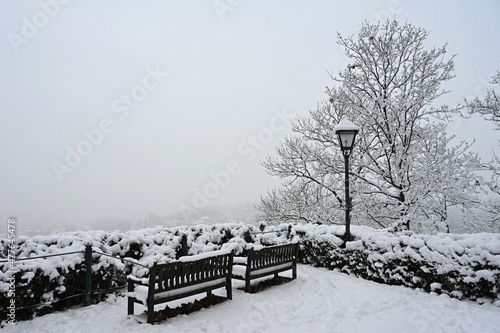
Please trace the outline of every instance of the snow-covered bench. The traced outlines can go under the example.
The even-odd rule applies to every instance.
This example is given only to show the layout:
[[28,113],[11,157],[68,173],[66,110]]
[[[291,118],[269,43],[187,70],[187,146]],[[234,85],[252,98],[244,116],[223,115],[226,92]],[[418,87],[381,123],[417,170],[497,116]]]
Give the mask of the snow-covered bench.
[[283,245],[271,246],[257,250],[249,249],[247,257],[235,257],[234,260],[235,264],[233,267],[233,278],[245,281],[245,291],[248,292],[250,287],[250,281],[264,276],[273,275],[277,277],[278,273],[289,270],[292,270],[292,279],[296,279],[297,275],[297,271],[296,267],[297,261],[298,244],[287,244]]
[[134,303],[142,304],[147,307],[147,322],[153,325],[155,320],[154,313],[154,305],[186,297],[205,292],[209,294],[215,289],[225,287],[227,299],[232,299],[232,290],[231,281],[233,261],[233,252],[230,250],[222,250],[191,256],[182,257],[178,260],[170,263],[160,264],[155,263],[149,270],[149,278],[138,278],[132,275],[128,275],[128,314],[134,314]]

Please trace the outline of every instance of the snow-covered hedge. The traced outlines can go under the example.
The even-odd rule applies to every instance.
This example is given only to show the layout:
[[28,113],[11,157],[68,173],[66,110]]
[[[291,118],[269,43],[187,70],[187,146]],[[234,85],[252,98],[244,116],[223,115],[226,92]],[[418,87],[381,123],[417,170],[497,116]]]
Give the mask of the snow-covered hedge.
[[345,248],[341,248],[342,241],[334,235],[342,235],[343,227],[303,225],[294,227],[292,234],[297,235],[302,246],[301,262],[326,267],[385,284],[400,285],[446,294],[461,299],[481,300],[490,299],[500,305],[500,234],[483,233],[462,235],[452,234],[427,235],[408,233],[394,233],[366,228],[354,228],[353,233],[356,237],[355,241],[349,242]]
[[[342,240],[336,236],[343,233],[343,227],[308,225],[296,225],[291,228],[287,225],[266,228],[264,233],[252,225],[231,223],[226,224],[186,226],[169,228],[154,228],[125,232],[77,232],[27,238],[19,237],[16,244],[19,258],[35,257],[76,251],[81,253],[38,259],[16,261],[12,270],[8,262],[1,263],[0,282],[0,311],[5,311],[9,302],[8,293],[12,275],[16,282],[16,319],[19,320],[66,306],[72,301],[81,304],[83,298],[85,267],[83,251],[89,243],[93,248],[92,280],[93,300],[98,300],[99,296],[113,291],[118,286],[124,286],[127,273],[145,277],[148,268],[155,262],[168,262],[183,255],[182,240],[186,236],[187,254],[192,255],[231,247],[239,255],[255,245],[273,245],[292,241],[301,243],[300,262],[336,269],[368,279],[383,283],[401,285],[443,293],[459,298],[500,300],[500,234],[444,235],[392,234],[388,232],[368,228],[354,227],[352,232],[357,239],[341,249]],[[7,257],[7,242],[0,240],[1,259]],[[80,294],[75,299],[66,297]],[[126,258],[125,263],[118,258]]]
[[[250,227],[243,224],[221,224],[212,226],[203,225],[168,228],[154,228],[124,232],[76,232],[30,237],[17,237],[15,249],[18,259],[76,252],[80,253],[28,260],[16,260],[12,270],[9,262],[0,263],[0,312],[5,312],[10,301],[9,290],[13,276],[15,281],[16,320],[28,319],[35,315],[66,307],[72,304],[79,304],[83,302],[85,286],[85,268],[84,251],[86,245],[91,245],[93,251],[92,282],[93,300],[97,300],[103,295],[115,291],[116,287],[125,286],[126,276],[132,272],[139,276],[144,276],[149,270],[143,266],[151,266],[155,262],[167,262],[182,256],[182,236],[186,235],[188,255],[196,254],[220,249],[223,245],[230,246],[240,253],[249,245],[241,238]],[[3,239],[0,242],[0,259],[7,260],[8,246],[7,240]],[[117,258],[126,258],[126,262]],[[130,262],[138,262],[137,266]]]

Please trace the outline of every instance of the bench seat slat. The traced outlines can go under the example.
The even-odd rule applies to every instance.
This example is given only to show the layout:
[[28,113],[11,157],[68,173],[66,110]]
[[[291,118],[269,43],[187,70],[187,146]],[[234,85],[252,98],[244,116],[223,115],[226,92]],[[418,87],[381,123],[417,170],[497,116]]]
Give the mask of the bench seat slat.
[[[179,288],[166,291],[159,292],[154,294],[154,298],[155,304],[159,300],[167,300],[165,299],[173,300],[173,296],[174,297],[181,295],[186,295],[194,292],[194,294],[201,293],[199,290],[204,288],[216,286],[224,286],[226,282],[226,278],[221,278],[214,280]],[[147,297],[148,287],[142,286],[137,286],[134,292],[130,292],[127,294],[129,297],[133,297],[147,306]],[[160,302],[162,303],[166,301]]]
[[281,270],[281,271],[285,270],[292,269],[293,266],[292,263],[288,263],[286,264],[282,264],[261,269],[253,271],[251,271],[250,275],[251,277],[267,275],[265,274],[269,273],[274,273]]

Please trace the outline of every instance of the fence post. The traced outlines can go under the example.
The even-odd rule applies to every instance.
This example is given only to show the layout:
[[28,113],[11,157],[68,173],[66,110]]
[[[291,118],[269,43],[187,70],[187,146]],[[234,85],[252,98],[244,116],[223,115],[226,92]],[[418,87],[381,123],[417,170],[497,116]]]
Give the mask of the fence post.
[[187,236],[186,234],[183,234],[181,238],[181,248],[182,246],[181,252],[182,256],[187,256],[188,254]]
[[253,240],[251,236],[250,230],[247,230],[244,234],[243,240],[244,239],[246,243],[253,243]]
[[85,281],[85,306],[87,306],[91,304],[91,287],[92,265],[92,245],[89,244],[85,246],[85,264],[86,268]]

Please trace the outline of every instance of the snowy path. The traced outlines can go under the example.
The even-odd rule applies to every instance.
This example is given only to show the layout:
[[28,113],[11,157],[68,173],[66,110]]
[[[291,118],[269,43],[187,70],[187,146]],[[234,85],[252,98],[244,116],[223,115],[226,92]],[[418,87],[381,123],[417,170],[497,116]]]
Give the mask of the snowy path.
[[[181,316],[153,325],[141,324],[126,315],[126,299],[122,297],[85,308],[79,308],[40,317],[28,322],[22,322],[14,326],[8,325],[1,330],[6,333],[13,332],[121,332],[211,332],[215,333],[232,332],[240,333],[251,332],[366,332],[375,333],[454,332],[480,333],[500,332],[500,308],[489,304],[481,305],[466,301],[461,301],[444,296],[433,295],[401,287],[383,285],[320,268],[298,265],[298,279],[286,284],[270,288],[257,294],[246,294],[239,290],[234,290],[233,300],[193,313],[188,316]],[[234,281],[234,287],[242,286],[240,281]],[[140,313],[144,309],[137,306],[135,312]]]

